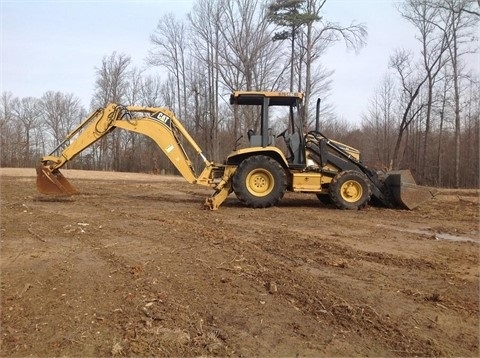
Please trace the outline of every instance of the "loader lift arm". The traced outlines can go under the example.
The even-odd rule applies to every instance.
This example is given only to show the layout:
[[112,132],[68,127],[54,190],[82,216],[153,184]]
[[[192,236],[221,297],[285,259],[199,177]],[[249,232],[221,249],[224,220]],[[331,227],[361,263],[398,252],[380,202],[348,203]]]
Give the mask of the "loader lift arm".
[[[181,174],[189,183],[194,183],[214,188],[215,192],[204,204],[211,209],[216,209],[223,202],[230,192],[230,179],[234,172],[234,168],[210,162],[205,156],[200,148],[171,110],[161,107],[122,106],[112,103],[103,108],[96,110],[71,132],[66,136],[65,140],[56,147],[51,154],[41,159],[41,166],[37,168],[37,187],[40,192],[46,194],[73,194],[78,191],[64,178],[59,169],[81,152],[115,129],[120,128],[145,135],[154,140],[155,142]],[[197,176],[194,167],[181,142],[182,137],[201,158],[205,166],[201,174]],[[62,148],[64,148],[58,156],[53,155]]]

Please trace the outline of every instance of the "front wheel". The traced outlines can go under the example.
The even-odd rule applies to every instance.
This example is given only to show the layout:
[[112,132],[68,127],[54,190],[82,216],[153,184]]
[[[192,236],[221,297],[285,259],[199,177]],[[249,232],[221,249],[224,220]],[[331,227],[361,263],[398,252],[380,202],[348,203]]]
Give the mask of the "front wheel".
[[329,189],[331,200],[338,208],[343,209],[357,210],[364,207],[370,199],[371,193],[371,188],[366,177],[363,173],[355,171],[345,171],[337,174],[330,184]]
[[264,208],[276,205],[284,195],[287,186],[286,173],[282,166],[276,161],[268,156],[260,155],[256,155],[243,160],[239,165],[233,177],[232,183],[234,192],[239,200],[247,206],[255,208]]

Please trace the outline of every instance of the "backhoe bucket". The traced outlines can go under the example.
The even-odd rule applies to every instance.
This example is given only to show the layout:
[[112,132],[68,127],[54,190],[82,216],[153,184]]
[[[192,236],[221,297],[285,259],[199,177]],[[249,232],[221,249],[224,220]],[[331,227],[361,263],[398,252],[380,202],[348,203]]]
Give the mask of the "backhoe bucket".
[[58,169],[52,170],[45,166],[40,166],[36,168],[37,172],[37,176],[36,183],[38,191],[43,194],[52,195],[67,195],[78,194],[78,192],[60,172]]
[[417,185],[410,171],[411,170],[398,170],[396,171],[391,171],[386,173],[385,183],[391,192],[394,206],[399,206],[407,209],[412,210],[433,197],[434,195],[432,188]]

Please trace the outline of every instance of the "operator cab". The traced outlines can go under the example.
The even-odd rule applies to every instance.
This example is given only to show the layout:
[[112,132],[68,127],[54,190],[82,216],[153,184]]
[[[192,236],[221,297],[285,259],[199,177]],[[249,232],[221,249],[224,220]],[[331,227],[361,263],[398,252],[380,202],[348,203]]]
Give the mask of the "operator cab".
[[303,93],[297,92],[266,92],[262,91],[256,92],[250,92],[236,91],[231,94],[230,99],[230,104],[235,105],[260,106],[261,117],[260,118],[260,133],[256,133],[254,129],[249,129],[247,133],[250,147],[266,147],[275,145],[275,137],[269,125],[269,111],[270,107],[288,107],[289,124],[287,128],[281,133],[276,138],[283,137],[288,149],[288,162],[291,167],[305,167],[305,139],[303,133],[303,119],[302,112]]

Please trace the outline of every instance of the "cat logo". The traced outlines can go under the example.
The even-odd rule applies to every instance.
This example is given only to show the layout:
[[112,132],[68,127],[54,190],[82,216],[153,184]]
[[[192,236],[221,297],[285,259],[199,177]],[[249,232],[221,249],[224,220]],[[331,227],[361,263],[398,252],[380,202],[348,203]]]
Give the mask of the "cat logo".
[[171,119],[166,115],[162,112],[158,112],[153,114],[150,116],[166,126],[170,128],[171,126]]

